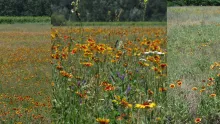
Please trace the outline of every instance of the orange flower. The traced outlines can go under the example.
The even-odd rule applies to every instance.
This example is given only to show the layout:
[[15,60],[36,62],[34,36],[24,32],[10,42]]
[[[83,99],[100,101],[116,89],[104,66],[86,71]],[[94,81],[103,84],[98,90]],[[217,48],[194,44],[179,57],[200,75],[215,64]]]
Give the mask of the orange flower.
[[58,66],[56,67],[58,70],[62,70],[64,68],[60,65],[56,65]]
[[84,93],[81,93],[77,91],[76,93],[75,91],[76,94],[82,98],[87,98],[88,96],[87,95],[87,91],[84,91]]
[[201,89],[200,91],[201,93],[205,91],[205,89]]
[[116,100],[111,101],[113,102],[127,108],[132,108],[132,104],[130,104],[125,100],[127,99],[123,98],[121,100],[120,96],[115,96],[115,98]]
[[160,65],[163,70],[164,68],[168,66],[166,65],[168,64],[164,63]]
[[210,97],[216,97],[216,94],[212,93],[214,94],[210,94]]
[[175,84],[170,84],[170,88],[175,88]]
[[109,86],[106,86],[104,90],[107,91],[112,91],[116,88],[115,87],[111,85],[107,85]]
[[196,123],[200,123],[201,122],[201,118],[196,118],[194,122]]
[[123,106],[127,108],[128,106],[128,108],[132,108],[132,104],[130,104],[125,100],[127,99],[122,99],[120,104]]
[[52,88],[55,84],[53,81],[51,84]]
[[98,124],[109,124],[110,120],[109,119],[101,118],[97,118],[96,121],[100,123]]
[[210,82],[206,85],[209,86],[215,85],[214,84],[214,82]]
[[103,82],[102,82],[100,86],[108,86],[110,84],[105,81]]
[[129,65],[126,63],[124,63],[123,66],[126,67]]
[[162,92],[166,91],[168,89],[164,88],[159,88],[159,91]]
[[182,81],[181,80],[177,80],[177,85],[180,86],[182,85]]
[[126,114],[122,113],[121,115],[117,117],[117,120],[122,120],[127,117],[128,117]]
[[86,41],[89,42],[96,42],[92,39],[90,38]]
[[212,81],[214,80],[214,78],[210,78],[207,80]]
[[148,91],[149,95],[153,95],[154,92],[152,90],[148,89]]
[[115,87],[111,85],[113,84],[108,84],[110,83],[103,81],[105,82],[102,82],[100,86],[104,86],[104,90],[107,91],[111,91],[115,90]]
[[93,64],[89,62],[84,62],[82,63],[83,65],[88,67],[93,66]]

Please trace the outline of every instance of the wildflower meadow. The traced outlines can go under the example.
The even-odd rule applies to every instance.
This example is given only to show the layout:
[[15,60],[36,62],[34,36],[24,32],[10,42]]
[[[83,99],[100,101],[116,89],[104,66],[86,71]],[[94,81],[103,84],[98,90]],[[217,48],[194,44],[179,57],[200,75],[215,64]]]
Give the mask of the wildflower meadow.
[[159,27],[155,26],[147,27],[130,27],[126,26],[118,27],[106,27],[87,27],[83,28],[79,27],[71,28],[53,28],[51,33],[52,43],[52,53],[51,53],[53,68],[52,74],[53,98],[52,102],[53,106],[54,118],[59,123],[99,123],[103,124],[112,123],[142,123],[159,122],[163,112],[162,106],[166,104],[166,85],[167,71],[166,54],[167,56],[166,47],[167,42],[166,35],[166,27],[164,26]]
[[51,107],[52,109],[51,98],[52,92],[50,83],[51,81],[50,51],[50,24],[37,24],[34,23],[30,24],[0,24],[0,52],[1,50],[0,59],[0,71],[1,75],[0,82],[0,124],[12,124],[47,123],[51,123]]

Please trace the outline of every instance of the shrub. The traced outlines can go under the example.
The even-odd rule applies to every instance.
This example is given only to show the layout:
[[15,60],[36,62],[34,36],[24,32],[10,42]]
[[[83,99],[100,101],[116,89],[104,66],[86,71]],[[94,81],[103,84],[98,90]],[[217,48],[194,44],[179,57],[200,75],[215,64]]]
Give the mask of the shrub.
[[62,26],[66,25],[66,21],[67,21],[65,18],[65,16],[60,14],[55,13],[51,15],[51,24],[54,26]]

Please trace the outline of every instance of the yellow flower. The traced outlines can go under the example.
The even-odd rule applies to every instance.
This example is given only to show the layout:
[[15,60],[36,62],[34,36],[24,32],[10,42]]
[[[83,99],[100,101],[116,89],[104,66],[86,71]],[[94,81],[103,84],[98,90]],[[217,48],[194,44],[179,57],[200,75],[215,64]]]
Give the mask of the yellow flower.
[[51,86],[54,86],[56,84],[53,82],[52,81]]
[[109,124],[110,120],[108,119],[102,118],[98,118],[95,120],[101,124]]
[[130,108],[132,108],[132,104],[130,104],[126,105]]
[[143,67],[144,66],[148,67],[150,65],[147,63],[143,63]]
[[142,104],[137,104],[136,103],[135,108],[142,108],[140,109],[147,108],[152,108],[156,107],[156,103],[153,102],[153,103],[146,102]]
[[152,108],[156,107],[156,104],[154,103],[150,103],[149,107]]
[[193,91],[197,90],[197,87],[193,87],[192,90],[195,90]]
[[80,64],[84,64],[83,65],[88,67],[93,66],[93,64],[89,62],[84,62]]
[[140,109],[145,108],[145,105],[140,104],[136,104],[135,107],[136,108],[142,108]]
[[120,103],[116,100],[112,100],[113,103],[119,104]]
[[17,122],[14,124],[24,124],[21,122]]
[[158,117],[154,120],[159,121],[161,121],[161,119],[162,118]]
[[201,93],[205,91],[205,89],[201,89],[200,91]]

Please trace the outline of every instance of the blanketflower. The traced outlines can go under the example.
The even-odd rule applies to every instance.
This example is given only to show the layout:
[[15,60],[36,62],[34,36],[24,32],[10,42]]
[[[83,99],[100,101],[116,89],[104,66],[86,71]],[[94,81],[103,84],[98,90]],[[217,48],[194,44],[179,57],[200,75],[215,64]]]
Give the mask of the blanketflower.
[[170,88],[175,88],[175,84],[170,84]]
[[125,100],[127,99],[123,98],[121,100],[120,96],[115,96],[115,99],[117,100],[112,100],[112,102],[122,106],[126,108],[132,108],[132,104],[130,104]]
[[212,93],[214,94],[210,94],[210,97],[216,97],[216,94]]
[[98,124],[109,124],[110,120],[109,119],[101,118],[97,118],[96,121],[100,123]]
[[142,104],[137,104],[136,103],[135,108],[141,108],[141,109],[146,108],[149,109],[147,108],[152,108],[156,107],[156,103],[152,102],[153,103],[145,102]]
[[93,64],[89,62],[84,62],[80,64],[84,64],[83,65],[88,67],[93,66]]
[[177,80],[177,85],[180,86],[182,85],[182,81],[181,80]]
[[194,122],[196,123],[200,123],[201,122],[201,118],[196,118]]
[[192,90],[197,90],[197,87],[193,87]]

